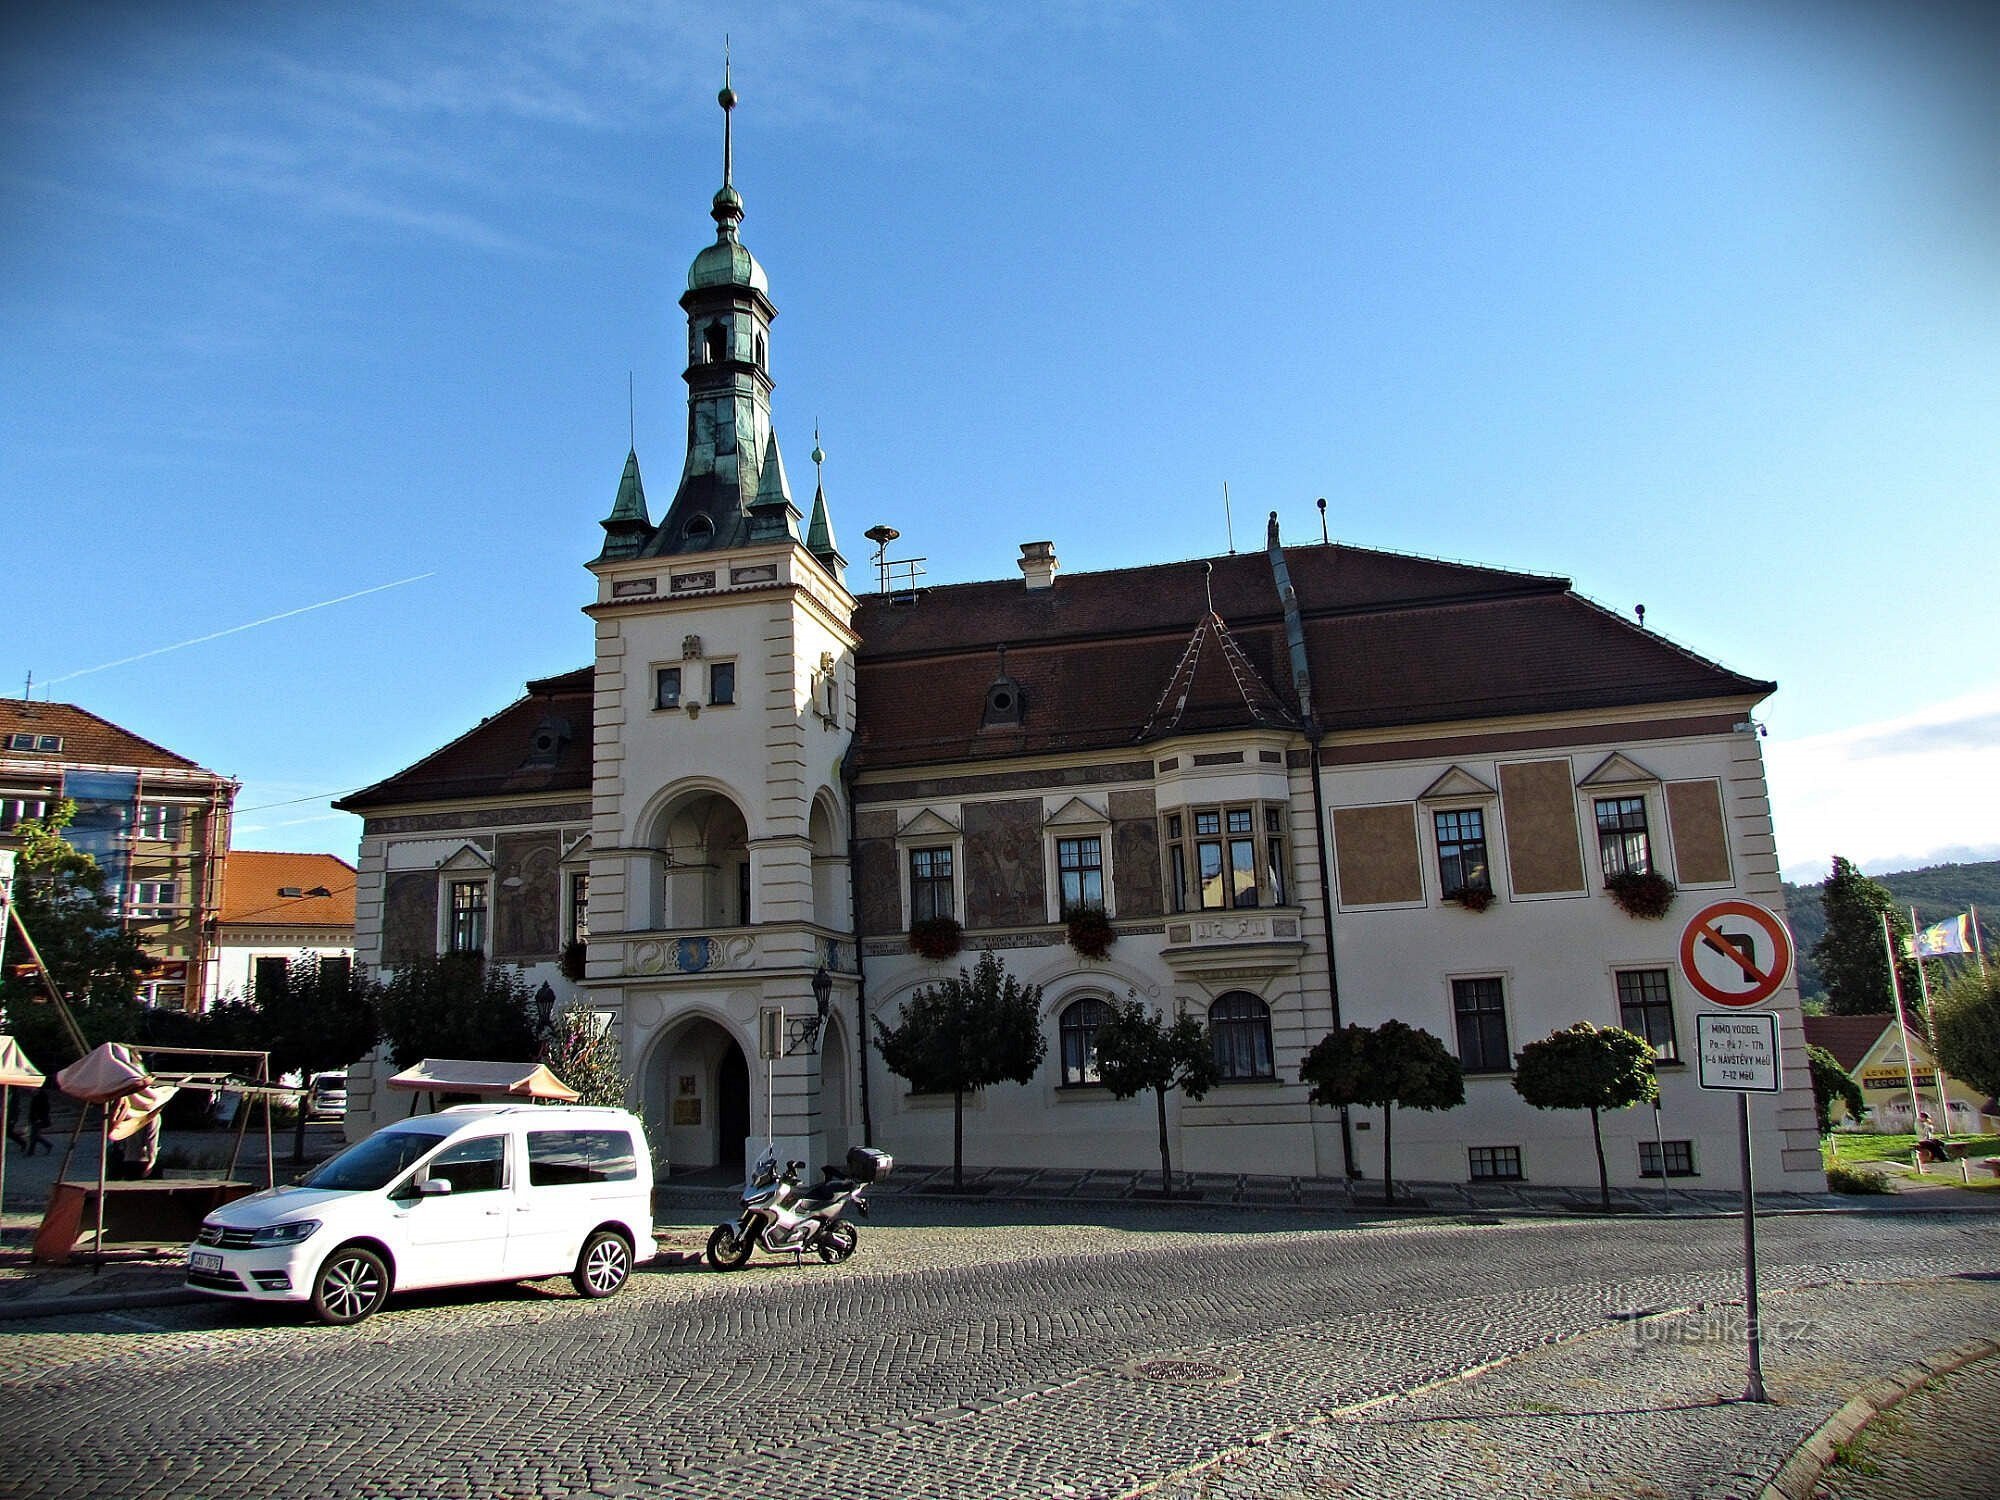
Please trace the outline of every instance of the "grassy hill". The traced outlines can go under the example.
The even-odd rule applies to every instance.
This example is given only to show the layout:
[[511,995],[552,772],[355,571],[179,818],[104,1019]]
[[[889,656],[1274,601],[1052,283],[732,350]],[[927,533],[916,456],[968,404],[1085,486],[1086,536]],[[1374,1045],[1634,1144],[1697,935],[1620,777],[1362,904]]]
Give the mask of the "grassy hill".
[[[2000,861],[1940,865],[1872,877],[1887,887],[1904,909],[1914,905],[1923,926],[1978,907],[1981,932],[1989,957],[2000,953]],[[1790,924],[1799,949],[1799,980],[1802,996],[1808,1000],[1823,997],[1824,987],[1809,954],[1825,929],[1821,897],[1822,883],[1800,885],[1786,882],[1784,886]]]

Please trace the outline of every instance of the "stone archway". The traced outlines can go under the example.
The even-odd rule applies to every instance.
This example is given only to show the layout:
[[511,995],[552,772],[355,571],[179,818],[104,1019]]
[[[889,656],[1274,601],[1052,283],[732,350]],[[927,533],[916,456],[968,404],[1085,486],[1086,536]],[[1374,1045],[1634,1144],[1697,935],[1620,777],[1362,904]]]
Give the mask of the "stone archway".
[[744,1050],[732,1031],[711,1018],[690,1016],[671,1028],[654,1047],[644,1080],[645,1110],[660,1175],[718,1171],[733,1180],[742,1173],[744,1140],[749,1133],[750,1083]]

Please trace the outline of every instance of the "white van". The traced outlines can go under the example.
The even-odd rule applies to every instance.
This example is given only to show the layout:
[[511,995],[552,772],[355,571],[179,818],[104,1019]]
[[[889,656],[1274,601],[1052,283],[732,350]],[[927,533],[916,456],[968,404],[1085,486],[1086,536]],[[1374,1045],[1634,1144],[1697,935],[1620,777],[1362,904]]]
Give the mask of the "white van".
[[268,1301],[308,1301],[322,1322],[356,1323],[378,1309],[391,1291],[569,1274],[584,1297],[606,1297],[621,1289],[632,1267],[655,1256],[651,1214],[652,1164],[643,1126],[625,1109],[478,1103],[399,1121],[321,1164],[294,1186],[281,1186],[232,1202],[207,1216],[189,1253],[187,1285],[215,1295]]

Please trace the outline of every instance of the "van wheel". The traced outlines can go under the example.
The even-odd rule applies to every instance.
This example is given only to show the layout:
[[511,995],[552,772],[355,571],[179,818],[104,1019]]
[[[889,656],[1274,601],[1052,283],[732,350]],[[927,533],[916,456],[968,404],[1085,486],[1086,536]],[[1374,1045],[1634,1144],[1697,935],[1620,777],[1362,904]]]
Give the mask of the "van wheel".
[[709,1240],[706,1251],[706,1259],[712,1268],[723,1270],[739,1269],[749,1262],[754,1243],[754,1235],[747,1233],[739,1238],[733,1225],[723,1224],[716,1227]]
[[614,1231],[600,1229],[592,1233],[584,1243],[572,1281],[579,1294],[587,1299],[608,1297],[620,1290],[628,1278],[632,1267],[632,1252],[623,1237]]
[[858,1244],[858,1229],[854,1225],[843,1220],[837,1220],[825,1228],[817,1239],[816,1248],[821,1260],[831,1264],[843,1262],[853,1254]]
[[390,1281],[387,1268],[380,1256],[360,1244],[338,1248],[322,1264],[314,1280],[311,1307],[317,1319],[332,1326],[358,1323],[379,1309],[386,1298]]

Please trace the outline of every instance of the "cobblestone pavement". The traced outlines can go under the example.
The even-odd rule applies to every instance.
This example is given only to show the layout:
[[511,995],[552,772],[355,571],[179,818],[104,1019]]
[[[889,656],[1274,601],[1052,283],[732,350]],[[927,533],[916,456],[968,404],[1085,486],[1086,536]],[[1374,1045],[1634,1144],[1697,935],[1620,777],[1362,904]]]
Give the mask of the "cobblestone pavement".
[[1826,1473],[1816,1493],[1826,1500],[1987,1500],[2000,1495],[2000,1360],[1988,1360],[1930,1382],[1875,1418]]
[[[1079,1211],[1072,1205],[966,1205],[885,1200],[848,1265],[646,1273],[611,1303],[584,1303],[554,1285],[404,1299],[356,1329],[317,1329],[285,1311],[220,1303],[12,1325],[0,1342],[0,1439],[11,1493],[24,1496],[687,1496],[802,1492],[825,1497],[1115,1495],[1167,1478],[1177,1494],[1440,1494],[1422,1466],[1360,1468],[1345,1488],[1259,1488],[1255,1469],[1214,1459],[1301,1457],[1257,1440],[1277,1430],[1384,1443],[1391,1429],[1347,1420],[1363,1402],[1411,1393],[1493,1360],[1539,1360],[1541,1403],[1598,1412],[1632,1443],[1666,1452],[1675,1417],[1658,1393],[1693,1389],[1708,1407],[1710,1447],[1683,1446],[1661,1494],[1740,1494],[1743,1474],[1765,1475],[1849,1393],[1841,1383],[1881,1351],[1842,1351],[1858,1331],[1878,1324],[1926,1352],[2000,1326],[2000,1286],[1965,1277],[1997,1262],[2000,1221],[1980,1216],[1814,1216],[1766,1220],[1759,1235],[1772,1308],[1813,1296],[1806,1329],[1772,1344],[1766,1360],[1776,1406],[1712,1405],[1742,1385],[1723,1338],[1639,1341],[1630,1313],[1725,1301],[1740,1289],[1737,1226],[1728,1220],[1530,1222],[1328,1229],[1322,1216],[1174,1208]],[[1501,1470],[1499,1493],[1593,1495],[1634,1491],[1503,1487],[1557,1471],[1543,1463]],[[1564,1451],[1596,1457],[1586,1422]]]

